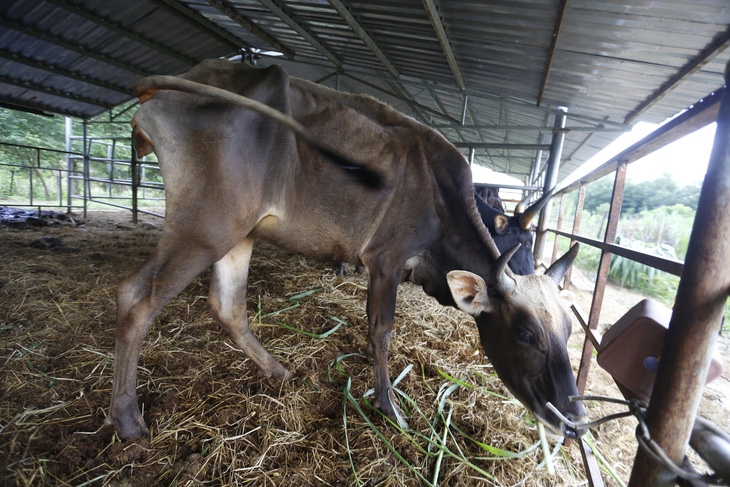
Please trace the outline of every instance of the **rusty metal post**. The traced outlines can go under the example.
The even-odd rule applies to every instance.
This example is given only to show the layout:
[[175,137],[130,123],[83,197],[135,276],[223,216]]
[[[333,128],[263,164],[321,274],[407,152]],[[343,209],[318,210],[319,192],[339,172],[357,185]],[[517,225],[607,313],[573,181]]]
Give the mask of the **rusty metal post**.
[[[558,219],[556,225],[556,230],[561,230],[563,219],[563,215],[567,198],[567,193],[562,193],[561,200],[558,215]],[[557,234],[555,234],[554,244],[553,248],[552,257],[550,262],[551,264],[555,262],[557,258],[558,246],[560,236]]]
[[[610,209],[609,209],[607,226],[604,238],[605,243],[611,244],[615,242],[617,227],[620,215],[626,177],[627,161],[620,161],[617,167]],[[588,326],[591,331],[597,328],[610,266],[611,253],[603,250],[601,254],[592,303],[589,315]],[[584,343],[582,356],[576,381],[578,392],[582,394],[585,387],[593,350],[593,343],[586,339]]]
[[131,174],[132,196],[132,223],[138,223],[138,191],[140,184],[139,167],[136,150],[132,147],[131,152]]
[[[673,313],[667,333],[651,401],[646,414],[646,421],[652,438],[676,464],[681,464],[698,408],[713,349],[721,327],[721,321],[730,286],[730,212],[726,210],[730,205],[730,94],[726,88],[722,96],[713,148],[703,184]],[[664,487],[676,485],[676,478],[664,468],[659,466],[640,450],[637,454],[630,481],[630,487]],[[730,80],[726,69],[726,86]]]
[[[577,235],[580,230],[582,212],[583,210],[585,198],[586,187],[585,183],[581,183],[578,195],[572,231],[572,235]],[[564,283],[564,289],[568,290],[571,284],[572,268],[574,267],[570,266],[565,274]],[[570,246],[571,248],[576,241],[571,239]]]

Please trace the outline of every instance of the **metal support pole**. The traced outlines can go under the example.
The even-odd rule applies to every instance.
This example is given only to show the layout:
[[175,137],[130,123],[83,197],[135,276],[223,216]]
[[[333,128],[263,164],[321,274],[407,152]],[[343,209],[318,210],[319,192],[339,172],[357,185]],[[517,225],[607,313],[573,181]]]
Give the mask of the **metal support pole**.
[[87,138],[87,122],[85,119],[82,123],[83,145],[83,209],[83,216],[85,220],[87,218],[88,200],[91,195],[90,180],[90,169],[89,165],[90,151],[90,144]]
[[33,183],[33,169],[29,167],[28,171],[29,175],[29,203],[32,207],[33,203],[33,194],[34,190]]
[[466,120],[467,111],[468,105],[468,101],[469,97],[467,93],[466,95],[465,93],[464,98],[462,113],[461,120],[461,125],[464,125]]
[[72,176],[74,168],[74,164],[73,159],[70,153],[73,147],[72,139],[73,133],[73,119],[70,117],[65,117],[65,149],[67,152],[66,156],[67,176],[67,213],[71,213],[72,209],[73,181]]
[[475,150],[474,148],[470,148],[469,151],[469,157],[468,162],[470,166],[473,164],[475,155]]
[[138,163],[136,151],[133,147],[132,149],[131,166],[132,192],[132,222],[136,224],[138,221],[138,189],[140,184],[138,170]]
[[[540,167],[542,160],[542,150],[537,150],[535,158],[529,176],[528,185],[537,185],[537,181],[539,177],[540,171]],[[545,132],[541,131],[538,138],[538,144],[541,145],[544,143]],[[549,121],[549,112],[546,112],[543,126],[547,126]]]
[[[724,210],[730,205],[730,96],[725,89],[718,114],[716,134],[707,172],[704,180],[672,316],[666,336],[652,396],[646,415],[646,420],[651,437],[675,463],[681,464],[698,408],[713,349],[721,327],[724,306],[730,289],[730,212]],[[675,485],[676,479],[670,472],[650,459],[643,451],[638,450],[630,481],[630,487],[666,487]],[[730,83],[730,64],[725,72],[726,84]]]
[[[543,151],[541,149],[536,152],[535,158],[530,172],[528,183],[529,185],[535,184],[538,178],[540,165],[541,164]],[[543,145],[543,140],[544,138],[542,132],[539,139],[539,145]]]
[[[543,192],[546,193],[555,187],[557,183],[561,155],[565,136],[565,132],[561,130],[554,130],[550,150],[550,155],[547,164],[547,175],[545,181]],[[535,261],[536,267],[542,260],[547,228],[551,212],[552,204],[549,200],[540,214],[535,249]],[[554,129],[562,129],[565,127],[567,118],[567,108],[563,107],[558,107],[558,113],[555,118]]]

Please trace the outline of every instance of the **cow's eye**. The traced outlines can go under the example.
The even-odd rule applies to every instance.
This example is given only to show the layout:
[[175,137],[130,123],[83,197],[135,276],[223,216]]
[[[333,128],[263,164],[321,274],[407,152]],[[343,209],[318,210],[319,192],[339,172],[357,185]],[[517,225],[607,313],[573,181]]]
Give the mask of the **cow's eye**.
[[531,346],[535,346],[536,342],[533,335],[528,331],[521,328],[518,332],[518,339],[522,342],[526,344]]

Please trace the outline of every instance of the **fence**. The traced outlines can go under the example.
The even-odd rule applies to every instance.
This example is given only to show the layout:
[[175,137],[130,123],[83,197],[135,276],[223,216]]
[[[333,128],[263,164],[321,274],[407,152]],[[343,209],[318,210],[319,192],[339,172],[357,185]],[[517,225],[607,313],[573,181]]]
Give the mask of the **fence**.
[[42,208],[55,207],[65,207],[70,211],[84,208],[84,195],[81,195],[81,204],[73,204],[70,198],[63,199],[69,192],[63,188],[70,188],[73,178],[83,178],[83,173],[68,167],[56,167],[66,156],[82,154],[71,154],[65,151],[8,143],[0,143],[0,151],[3,156],[0,166],[3,170],[3,187],[1,191],[3,203],[21,207],[36,207],[40,213]]
[[[587,319],[576,307],[572,308],[586,333],[577,380],[579,393],[584,390],[594,347],[598,347],[599,340],[596,333],[612,256],[617,255],[681,277],[675,308],[663,352],[654,392],[647,414],[647,424],[656,443],[662,446],[673,463],[681,465],[699,403],[702,388],[709,364],[712,344],[720,329],[722,312],[729,290],[730,271],[727,267],[729,255],[726,249],[730,240],[730,224],[724,210],[730,197],[730,189],[726,184],[730,177],[730,160],[728,142],[730,127],[730,98],[725,88],[687,111],[619,154],[580,180],[556,192],[561,201],[556,226],[547,230],[556,236],[551,260],[556,260],[559,239],[563,238],[599,249],[601,253],[591,307]],[[622,204],[627,165],[716,120],[718,124],[711,162],[703,188],[685,263],[636,251],[616,244],[617,227]],[[579,235],[586,185],[613,172],[615,174],[613,190],[603,241]],[[648,485],[664,486],[675,485],[677,478],[639,449],[631,478],[631,486]],[[591,486],[599,486],[603,483],[589,447],[581,440],[581,448]],[[578,191],[575,213],[571,233],[563,230],[563,215],[566,210],[567,194]],[[569,287],[569,273],[564,280]]]
[[0,142],[0,148],[3,158],[0,162],[2,174],[0,193],[4,204],[20,207],[49,208],[64,208],[68,211],[83,211],[85,216],[90,204],[131,210],[135,222],[139,213],[164,216],[151,208],[164,206],[164,188],[159,168],[156,162],[145,157],[138,162],[129,137],[99,136],[87,136],[87,123],[83,122],[83,135],[73,135],[71,119],[66,118],[66,150],[61,150]]

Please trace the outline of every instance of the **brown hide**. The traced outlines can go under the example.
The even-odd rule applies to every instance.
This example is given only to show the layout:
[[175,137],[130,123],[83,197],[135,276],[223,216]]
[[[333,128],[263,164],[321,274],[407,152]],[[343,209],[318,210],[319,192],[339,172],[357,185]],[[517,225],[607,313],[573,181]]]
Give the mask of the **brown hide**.
[[249,330],[246,309],[246,283],[253,241],[260,238],[292,252],[323,260],[339,260],[367,266],[369,272],[368,309],[368,348],[374,360],[376,404],[393,419],[400,414],[392,396],[387,359],[391,339],[397,285],[407,259],[425,255],[437,261],[429,278],[421,281],[425,290],[452,304],[445,273],[463,268],[483,277],[491,285],[490,271],[499,255],[476,210],[470,171],[463,156],[439,134],[369,97],[343,94],[303,80],[291,79],[278,67],[260,69],[220,60],[207,61],[181,76],[186,79],[213,86],[254,99],[291,116],[324,145],[381,177],[385,190],[377,191],[338,171],[327,156],[298,138],[288,128],[260,113],[241,109],[218,98],[171,91],[144,91],[145,102],[134,117],[135,140],[145,148],[154,147],[165,183],[167,203],[166,222],[161,241],[146,262],[120,284],[117,295],[116,363],[110,415],[120,437],[138,436],[147,430],[136,402],[136,366],[142,341],[157,313],[199,273],[212,264],[209,310],[265,375],[286,379],[290,373],[266,352]]

